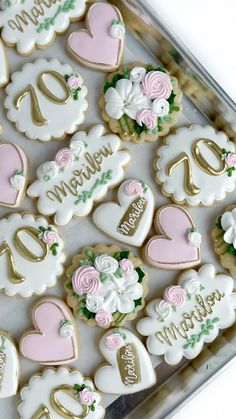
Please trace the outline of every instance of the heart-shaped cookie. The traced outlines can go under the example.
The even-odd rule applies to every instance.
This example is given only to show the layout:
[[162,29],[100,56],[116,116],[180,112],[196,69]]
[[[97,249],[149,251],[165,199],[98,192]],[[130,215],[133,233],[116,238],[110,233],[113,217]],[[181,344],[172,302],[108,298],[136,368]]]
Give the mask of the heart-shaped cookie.
[[112,71],[118,68],[120,64],[123,52],[124,42],[124,35],[125,31],[122,16],[117,8],[107,3],[97,3],[90,7],[86,18],[87,30],[85,29],[80,30],[71,34],[68,40],[68,49],[75,59],[87,66],[95,69],[99,69],[105,71]]
[[4,142],[0,144],[0,205],[14,208],[19,207],[23,198],[25,191],[27,180],[27,158],[25,154],[21,148],[18,145],[10,143]]
[[0,330],[0,399],[7,398],[17,394],[20,372],[19,362],[17,350],[15,344],[7,332]]
[[20,341],[20,350],[23,356],[33,361],[46,365],[58,365],[71,363],[78,358],[78,339],[76,327],[72,313],[62,300],[54,297],[46,297],[37,301],[32,310],[32,318],[35,330],[27,332],[23,335]]
[[94,223],[103,231],[110,236],[120,241],[136,246],[141,246],[143,243],[151,227],[154,208],[154,197],[150,187],[143,182],[133,179],[129,179],[122,183],[118,191],[118,197],[119,205],[111,202],[102,204],[94,211],[93,218]]
[[133,333],[126,329],[119,328],[117,329],[109,330],[102,338],[100,345],[100,351],[109,364],[101,366],[97,371],[94,379],[96,387],[104,393],[117,394],[129,394],[141,391],[154,385],[156,381],[156,376],[149,356],[143,344]]
[[181,207],[176,205],[167,205],[160,208],[157,212],[155,220],[155,229],[162,234],[161,235],[155,236],[149,240],[145,246],[144,253],[146,260],[152,265],[161,269],[176,269],[180,270],[198,265],[200,262],[200,251],[201,235],[197,232],[192,219],[187,211]]

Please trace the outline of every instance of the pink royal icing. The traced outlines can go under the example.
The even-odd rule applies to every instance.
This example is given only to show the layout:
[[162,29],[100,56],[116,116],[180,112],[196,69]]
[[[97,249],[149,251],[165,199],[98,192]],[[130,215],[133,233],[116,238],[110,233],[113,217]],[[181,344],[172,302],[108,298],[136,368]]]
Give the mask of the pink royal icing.
[[141,194],[143,190],[141,183],[135,180],[133,180],[128,183],[125,188],[125,191],[128,196],[136,196]]
[[121,60],[123,49],[123,43],[121,39],[113,38],[109,33],[109,28],[114,20],[122,20],[120,13],[116,7],[106,3],[98,3],[90,7],[87,16],[87,24],[88,30],[83,29],[71,34],[68,40],[68,47],[71,53],[81,62],[90,67],[105,70],[111,70],[116,69],[119,65]]
[[110,335],[105,338],[105,344],[108,349],[112,351],[116,351],[122,347],[123,345],[124,347],[124,341],[121,335],[117,333],[115,333]]
[[99,289],[100,285],[100,282],[99,273],[94,267],[88,266],[80,266],[73,274],[72,279],[72,283],[73,289],[75,293],[80,295],[83,294],[96,294]]
[[152,111],[148,109],[143,109],[137,113],[136,119],[137,123],[141,126],[144,124],[149,130],[155,129],[157,125],[157,115]]
[[24,192],[24,188],[19,189],[19,190],[13,187],[10,182],[10,178],[14,175],[15,172],[23,172],[25,176],[25,180],[26,182],[27,164],[27,158],[25,154],[21,148],[15,144],[7,143],[0,143],[0,205],[15,208],[19,206]]
[[132,272],[134,269],[134,265],[131,260],[127,259],[122,259],[121,261],[120,259],[119,265],[122,270],[126,273]]
[[57,232],[51,230],[50,232],[50,230],[46,230],[43,234],[43,241],[49,245],[53,245],[54,243],[58,243],[60,239],[59,240],[59,236]]
[[141,83],[143,93],[150,99],[167,99],[170,97],[172,90],[171,78],[166,74],[163,72],[154,70],[147,73],[142,81],[142,85]]
[[86,388],[83,389],[83,390],[79,392],[79,398],[81,403],[85,405],[90,406],[93,404],[94,400],[94,393]]
[[72,151],[68,148],[61,148],[57,153],[55,157],[55,161],[58,165],[66,167],[68,167],[72,165],[75,157],[73,151]]
[[171,304],[177,306],[181,306],[185,303],[186,299],[186,293],[184,289],[180,286],[172,286],[170,287],[169,287],[165,290],[164,295],[165,300]]
[[98,326],[101,327],[105,328],[109,327],[113,319],[112,315],[104,310],[102,309],[96,313],[95,320]]

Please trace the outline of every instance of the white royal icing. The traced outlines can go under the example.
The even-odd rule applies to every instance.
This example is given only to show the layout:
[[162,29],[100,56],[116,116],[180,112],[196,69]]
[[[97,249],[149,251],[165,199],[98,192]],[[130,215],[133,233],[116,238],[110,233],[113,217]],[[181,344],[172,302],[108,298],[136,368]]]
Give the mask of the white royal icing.
[[236,250],[236,209],[231,210],[233,211],[228,211],[223,214],[221,218],[221,224],[222,228],[225,232],[223,238],[225,242],[229,244],[233,244],[233,246]]
[[[233,171],[232,176],[228,176],[227,171],[217,176],[209,174],[200,167],[195,161],[193,157],[192,150],[193,143],[197,140],[204,139],[209,139],[216,143],[220,149],[225,149],[230,152],[235,152],[235,145],[230,141],[224,133],[215,131],[211,126],[203,126],[194,125],[189,128],[180,128],[176,134],[169,135],[166,141],[166,145],[160,147],[158,151],[158,158],[155,164],[157,182],[162,184],[162,188],[164,193],[172,196],[175,201],[181,203],[185,201],[189,204],[195,206],[202,204],[207,206],[211,205],[214,201],[224,199],[227,192],[231,192],[235,189],[236,171]],[[167,166],[180,155],[184,152],[188,156],[191,165],[193,182],[200,190],[200,192],[192,196],[187,193],[184,186],[185,180],[185,171],[183,162],[173,169],[172,175],[168,176],[167,171]],[[210,166],[216,170],[219,169],[220,159],[203,144],[199,146],[202,156]]]
[[118,204],[111,202],[102,204],[94,211],[93,220],[96,225],[107,234],[112,237],[125,243],[137,246],[141,246],[143,243],[151,227],[154,208],[154,196],[149,186],[137,180],[136,182],[141,184],[141,192],[137,195],[128,195],[126,192],[126,186],[135,181],[134,179],[128,179],[123,182],[119,188],[118,193]]
[[125,28],[123,22],[119,21],[114,21],[111,25],[109,29],[109,33],[113,38],[118,39],[122,39],[124,37],[125,33]]
[[0,87],[2,87],[6,85],[8,83],[9,79],[9,68],[8,61],[6,55],[5,47],[1,40],[0,41]]
[[40,170],[44,179],[48,179],[52,178],[57,175],[59,168],[59,166],[53,161],[49,161],[44,163],[40,166]]
[[235,321],[236,295],[233,291],[234,285],[232,278],[223,274],[217,274],[214,265],[209,264],[205,264],[197,271],[193,270],[189,270],[183,273],[180,277],[179,286],[175,287],[169,287],[164,294],[169,303],[173,299],[171,315],[161,322],[157,318],[156,305],[159,300],[153,300],[147,305],[146,310],[148,317],[139,320],[137,327],[138,332],[142,335],[147,336],[147,347],[150,353],[156,355],[164,355],[165,361],[172,365],[178,364],[182,358],[193,359],[200,353],[205,343],[210,343],[216,339],[220,330],[230,327]]
[[119,265],[118,261],[112,257],[105,254],[101,254],[96,257],[94,263],[95,268],[100,272],[103,272],[109,274],[110,272],[110,274],[114,273],[118,269]]
[[130,79],[132,82],[136,82],[138,83],[142,81],[146,73],[146,69],[143,67],[134,67],[130,72]]
[[[0,220],[0,246],[7,244],[13,256],[15,269],[19,275],[25,279],[21,282],[17,283],[13,283],[10,279],[11,272],[8,251],[3,249],[0,258],[0,289],[4,290],[8,296],[14,296],[18,294],[24,297],[29,297],[33,294],[41,294],[45,291],[47,287],[53,287],[56,283],[56,279],[63,271],[63,263],[65,259],[65,255],[62,251],[63,247],[62,239],[58,236],[58,242],[57,253],[55,256],[50,249],[48,255],[42,260],[33,262],[18,252],[14,238],[16,232],[21,229],[34,228],[40,233],[39,227],[47,228],[49,224],[43,216],[35,219],[33,215],[28,214],[24,215],[17,214],[13,214],[8,218],[4,218]],[[42,250],[39,245],[29,234],[22,231],[19,237],[28,250],[35,254],[36,257],[42,255]]]
[[163,117],[168,115],[169,114],[170,106],[168,101],[164,99],[156,99],[152,102],[151,109],[151,110],[155,113],[157,117]]
[[[112,329],[105,333],[100,342],[99,348],[102,354],[108,363],[107,365],[103,365],[96,371],[94,379],[96,387],[104,393],[119,394],[131,394],[145,389],[155,384],[156,378],[154,370],[152,366],[151,360],[142,342],[130,331],[126,329],[121,328],[117,329]],[[107,338],[114,333],[119,334],[122,338],[122,348],[119,344],[117,350],[107,344]],[[122,353],[118,352],[122,350]]]
[[21,174],[15,174],[10,178],[10,182],[13,187],[18,190],[22,189],[24,187],[25,181],[25,177],[23,173]]
[[[92,405],[96,408],[91,411],[91,405],[82,405],[81,399],[78,392],[74,397],[61,392],[57,393],[57,398],[64,408],[70,411],[72,416],[90,419],[103,419],[106,410],[100,405],[101,397],[95,390],[94,385],[91,379],[85,379],[81,373],[75,370],[71,371],[64,367],[60,367],[56,369],[46,368],[42,374],[43,375],[35,375],[31,377],[27,386],[23,387],[20,394],[21,400],[18,408],[20,417],[22,419],[31,419],[43,403],[49,411],[54,419],[61,419],[63,415],[61,415],[54,410],[50,398],[52,391],[61,386],[69,386],[73,388],[76,385],[80,386],[84,385],[89,392],[89,396],[93,396],[95,401]],[[91,398],[88,396],[87,401]]]
[[[34,62],[25,64],[21,70],[12,74],[12,82],[7,86],[6,90],[7,96],[4,105],[7,109],[7,115],[10,120],[16,124],[18,130],[27,136],[32,139],[38,139],[42,141],[48,141],[53,138],[61,138],[66,134],[74,133],[78,125],[82,123],[84,119],[84,113],[88,106],[88,102],[85,98],[87,94],[87,89],[85,85],[81,86],[76,100],[71,96],[66,103],[55,103],[43,94],[38,84],[38,79],[42,73],[49,71],[55,71],[64,77],[73,74],[73,70],[71,66],[67,64],[62,64],[56,59],[49,60],[39,59]],[[21,102],[17,108],[15,104],[16,97],[27,88],[29,84],[33,87],[38,101],[39,107],[43,116],[46,121],[45,125],[37,125],[32,118],[32,108],[33,104],[29,92]],[[52,75],[44,75],[42,78],[48,90],[60,99],[65,98],[65,93],[58,81]]]
[[[73,215],[82,216],[87,215],[91,210],[94,201],[101,199],[106,193],[109,188],[117,184],[122,180],[124,173],[123,167],[129,162],[130,156],[128,152],[120,150],[121,143],[119,137],[113,134],[103,135],[105,128],[101,125],[97,125],[90,129],[86,136],[85,141],[88,145],[84,154],[77,159],[75,157],[71,165],[63,169],[65,170],[59,170],[57,175],[47,181],[46,182],[40,168],[37,171],[38,179],[28,188],[28,195],[31,197],[38,197],[38,209],[41,214],[55,214],[55,223],[59,225],[65,225],[70,221]],[[74,182],[73,194],[67,189],[66,196],[60,195],[63,199],[61,203],[54,195],[50,194],[50,199],[47,193],[49,191],[55,191],[55,186],[61,186],[61,182],[69,184],[73,178]],[[107,153],[107,157],[104,157],[100,163],[101,155],[96,163],[94,158],[101,149],[104,153],[105,147],[111,154]],[[76,133],[72,139],[72,144],[80,134],[80,133]],[[90,179],[86,179],[87,174],[92,173]],[[80,181],[84,182],[82,186],[78,185]],[[83,171],[84,175],[79,175]],[[76,171],[78,176],[74,176]]]
[[8,398],[9,397],[14,396],[17,392],[20,373],[20,369],[18,355],[16,347],[13,341],[12,341],[7,333],[0,331],[0,399]]
[[187,237],[188,241],[192,246],[196,247],[200,246],[202,239],[202,237],[200,233],[196,231],[189,231]]
[[6,44],[15,45],[19,54],[26,55],[31,53],[36,46],[40,48],[46,47],[48,45],[54,40],[56,33],[64,32],[68,27],[72,19],[78,19],[84,14],[86,5],[86,0],[70,0],[69,3],[64,0],[61,1],[57,0],[49,2],[42,2],[40,3],[35,0],[28,0],[26,1],[15,1],[11,6],[6,8],[0,12],[0,27],[2,27],[1,37]]
[[64,320],[66,321],[63,321],[60,327],[60,336],[64,338],[68,338],[73,336],[74,330],[72,322],[68,320]]

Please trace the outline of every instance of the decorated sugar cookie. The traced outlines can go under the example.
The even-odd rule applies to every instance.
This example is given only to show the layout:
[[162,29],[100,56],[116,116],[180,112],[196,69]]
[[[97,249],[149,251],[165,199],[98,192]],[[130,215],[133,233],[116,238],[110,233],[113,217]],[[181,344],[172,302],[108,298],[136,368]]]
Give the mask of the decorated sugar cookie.
[[189,128],[179,128],[176,133],[167,137],[165,145],[161,146],[158,150],[158,157],[155,162],[156,178],[157,183],[161,184],[163,194],[172,198],[174,202],[179,203],[185,202],[190,205],[194,206],[201,205],[208,206],[212,204],[216,201],[224,199],[227,192],[232,192],[235,188],[236,173],[235,168],[235,145],[228,138],[224,132],[217,132],[212,126],[205,126],[193,125]]
[[0,220],[0,289],[4,291],[7,296],[14,296],[18,294],[23,297],[29,297],[35,294],[40,294],[44,293],[47,287],[55,286],[57,277],[63,273],[63,264],[65,257],[63,250],[63,241],[54,227],[49,225],[48,221],[43,217],[36,217],[30,214],[18,214],[16,213]]
[[0,142],[0,205],[13,208],[20,207],[25,194],[26,187],[28,175],[28,163],[27,158],[24,152],[18,145],[11,143],[4,142]]
[[16,347],[14,342],[8,333],[4,331],[0,330],[0,399],[8,398],[17,394],[18,385],[20,376],[20,369],[18,355]]
[[102,354],[107,362],[107,364],[102,366],[96,371],[94,379],[96,387],[104,393],[119,394],[129,394],[141,391],[154,385],[156,381],[156,376],[149,356],[142,342],[129,330],[121,328],[114,328],[105,333],[101,340],[99,347]]
[[73,263],[67,270],[67,280],[65,286],[69,306],[73,308],[74,315],[92,325],[96,325],[102,328],[121,325],[127,320],[135,318],[138,312],[144,305],[144,300],[148,290],[146,285],[147,279],[147,275],[142,266],[142,261],[134,256],[131,252],[125,250],[121,250],[116,246],[97,245],[95,248],[85,248],[82,252],[73,259]]
[[183,357],[190,359],[195,358],[201,351],[205,343],[210,343],[216,339],[220,330],[230,327],[235,321],[236,295],[233,291],[234,284],[232,278],[223,274],[217,274],[214,265],[209,264],[205,264],[197,271],[193,270],[189,270],[181,274],[178,285],[168,287],[164,293],[164,299],[156,299],[152,301],[147,305],[146,310],[148,317],[141,319],[137,324],[137,330],[142,335],[147,336],[147,347],[150,353],[156,355],[164,355],[165,361],[169,364],[174,365],[179,363]]
[[84,119],[84,114],[87,109],[88,105],[86,98],[87,93],[87,89],[80,74],[67,64],[62,64],[56,59],[49,60],[39,59],[34,62],[25,64],[20,71],[16,72],[11,75],[12,82],[7,86],[6,91],[7,96],[4,105],[7,110],[7,115],[10,121],[14,122],[18,130],[31,139],[35,140],[48,141],[52,139],[58,140],[63,139],[66,134],[71,134],[75,132]]
[[197,230],[191,217],[187,211],[182,207],[175,205],[165,205],[157,211],[154,222],[156,230],[160,234],[151,238],[145,246],[144,251],[144,256],[148,263],[160,269],[186,269],[197,265],[201,262],[200,255],[201,234]]
[[100,405],[101,397],[94,388],[94,384],[90,378],[84,378],[82,374],[76,370],[70,370],[66,368],[60,367],[56,369],[52,368],[47,368],[40,374],[33,375],[30,379],[28,384],[22,388],[20,393],[21,401],[18,408],[19,414],[21,419],[39,419],[43,418],[48,419],[74,418],[93,419],[104,419],[105,409]]
[[91,68],[106,71],[112,71],[118,68],[122,58],[124,45],[125,31],[124,23],[121,14],[117,8],[110,4],[100,2],[91,6],[86,17],[86,23],[87,29],[81,29],[71,34],[68,40],[68,50],[77,61]]
[[44,297],[37,301],[32,308],[32,320],[35,329],[27,332],[21,337],[20,344],[20,350],[22,355],[31,360],[46,365],[60,365],[72,363],[74,361],[78,358],[78,337],[77,326],[71,312],[63,300],[55,297]]
[[65,32],[72,20],[79,20],[84,14],[86,6],[86,0],[56,0],[48,2],[39,2],[36,0],[1,0],[0,5],[1,9],[0,16],[1,37],[5,44],[9,46],[16,46],[18,54],[27,55],[31,54],[36,47],[41,48],[45,48],[54,42],[57,33],[59,34]]
[[4,45],[0,39],[0,87],[2,87],[4,86],[8,83],[9,79],[9,69],[8,58],[7,58],[5,49]]
[[33,198],[38,198],[38,209],[40,213],[51,215],[55,214],[55,223],[59,225],[65,225],[70,221],[73,215],[80,216],[85,216],[91,211],[94,201],[100,200],[107,192],[108,188],[114,187],[121,181],[124,175],[124,166],[130,161],[130,154],[126,151],[120,150],[120,141],[119,137],[111,134],[105,134],[103,125],[97,125],[90,129],[88,133],[84,132],[77,132],[72,138],[68,147],[60,149],[57,153],[53,161],[44,162],[38,169],[37,174],[38,179],[28,188],[28,195]]
[[169,131],[170,127],[174,125],[181,110],[181,102],[182,94],[178,86],[177,79],[169,75],[166,69],[159,66],[148,65],[140,63],[135,63],[130,65],[121,67],[117,72],[110,75],[103,86],[102,95],[99,104],[102,110],[102,117],[109,125],[111,131],[119,134],[123,141],[131,140],[137,143],[145,141],[155,141],[160,136],[166,135]]
[[118,193],[118,204],[112,202],[101,204],[95,211],[93,215],[93,221],[102,231],[114,238],[123,242],[137,246],[141,246],[147,235],[151,227],[154,208],[154,196],[149,186],[143,181],[132,179],[128,179],[123,182],[119,188]]

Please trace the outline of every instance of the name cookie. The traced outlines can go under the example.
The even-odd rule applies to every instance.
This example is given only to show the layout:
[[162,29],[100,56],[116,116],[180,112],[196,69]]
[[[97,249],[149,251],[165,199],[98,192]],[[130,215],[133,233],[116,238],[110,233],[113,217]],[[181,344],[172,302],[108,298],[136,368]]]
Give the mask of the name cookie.
[[36,302],[32,309],[32,320],[36,330],[31,330],[25,333],[21,338],[19,347],[22,355],[31,360],[46,365],[61,365],[71,363],[78,358],[78,340],[77,325],[76,325],[72,314],[66,304],[61,299],[54,297],[45,297]]
[[210,343],[216,339],[220,330],[230,327],[235,321],[236,295],[233,291],[234,285],[232,278],[223,274],[216,274],[214,265],[209,264],[205,264],[197,271],[193,270],[189,270],[181,274],[179,281],[179,285],[168,287],[164,293],[164,300],[156,299],[152,301],[147,305],[146,310],[148,317],[141,319],[137,325],[137,329],[140,334],[147,337],[147,347],[150,353],[156,355],[164,355],[165,361],[169,364],[174,365],[179,363],[183,357],[190,359],[196,358],[203,348],[204,343]]
[[70,370],[66,368],[60,367],[56,369],[52,368],[47,368],[40,374],[33,375],[30,379],[28,384],[22,388],[20,395],[21,401],[18,408],[19,414],[21,419],[38,419],[45,418],[49,419],[53,418],[58,419],[62,417],[66,418],[103,419],[106,411],[101,405],[101,397],[95,389],[91,378],[84,378],[82,374],[76,370]]
[[0,87],[3,87],[8,83],[9,79],[9,65],[4,45],[0,39]]
[[131,394],[145,389],[154,385],[156,381],[156,376],[149,356],[144,346],[138,338],[129,330],[121,328],[116,329],[116,328],[107,332],[102,338],[99,347],[102,354],[108,363],[108,364],[102,366],[96,371],[94,379],[96,385],[98,389],[105,393],[118,394]]
[[147,262],[156,267],[162,269],[186,269],[197,265],[201,262],[200,254],[201,234],[197,231],[193,221],[190,215],[184,208],[176,205],[165,205],[157,211],[154,222],[156,229],[160,234],[151,238],[145,246],[144,251],[144,255]]
[[80,30],[71,34],[68,40],[68,50],[76,60],[85,65],[94,69],[99,69],[105,71],[111,71],[116,69],[119,67],[123,53],[125,29],[123,19],[118,9],[110,4],[100,2],[91,6],[86,17],[87,30],[83,29]]
[[0,330],[0,399],[8,398],[17,394],[17,392],[20,376],[20,368],[18,355],[17,350],[15,344],[8,333],[4,331]]
[[0,289],[4,291],[7,296],[14,296],[18,294],[23,297],[27,297],[45,292],[46,288],[55,286],[57,277],[63,273],[63,264],[65,257],[63,250],[63,242],[61,238],[54,227],[50,226],[45,218],[41,217],[36,217],[30,214],[20,215],[22,214],[13,214],[6,218],[1,218],[0,223]]
[[50,45],[55,40],[55,36],[66,31],[71,21],[80,19],[84,14],[86,6],[86,0],[52,0],[40,2],[36,0],[9,1],[1,0],[0,22],[1,32],[1,36],[4,42],[10,46],[16,46],[18,54],[27,55],[32,53],[35,47],[44,48]]
[[34,140],[48,141],[52,139],[63,139],[65,135],[73,133],[77,130],[77,126],[83,122],[84,118],[84,114],[88,106],[87,100],[85,98],[87,94],[87,89],[80,74],[74,71],[70,65],[66,64],[62,64],[56,59],[49,60],[39,59],[32,63],[28,63],[24,65],[20,71],[16,72],[11,75],[12,82],[7,86],[6,91],[7,96],[4,105],[7,110],[7,115],[10,121],[14,122],[19,131],[25,133],[26,136]]
[[156,177],[157,184],[161,184],[163,194],[170,197],[177,203],[186,203],[193,206],[201,205],[208,206],[212,204],[216,201],[224,199],[227,192],[232,192],[235,188],[236,173],[230,160],[229,156],[235,152],[235,146],[223,132],[218,132],[210,126],[205,126],[193,125],[189,128],[179,128],[176,133],[167,137],[166,144],[158,149],[158,157],[155,163]]
[[59,225],[65,225],[70,221],[73,215],[80,216],[85,216],[91,211],[94,201],[100,200],[107,193],[108,189],[118,184],[122,179],[124,175],[124,166],[130,161],[130,154],[126,151],[120,150],[120,141],[119,137],[111,134],[104,135],[104,127],[101,125],[97,125],[89,130],[88,134],[85,132],[78,132],[72,138],[69,147],[59,150],[53,161],[45,162],[38,168],[37,173],[38,179],[28,188],[28,195],[33,198],[38,198],[38,209],[41,214],[55,214],[55,223]]
[[101,205],[94,211],[93,218],[94,223],[103,231],[110,236],[123,242],[137,246],[141,246],[145,239],[151,227],[154,208],[154,196],[149,186],[145,182],[132,179],[130,179],[123,182],[119,188],[118,193],[118,198],[119,204],[111,203],[105,203]]

